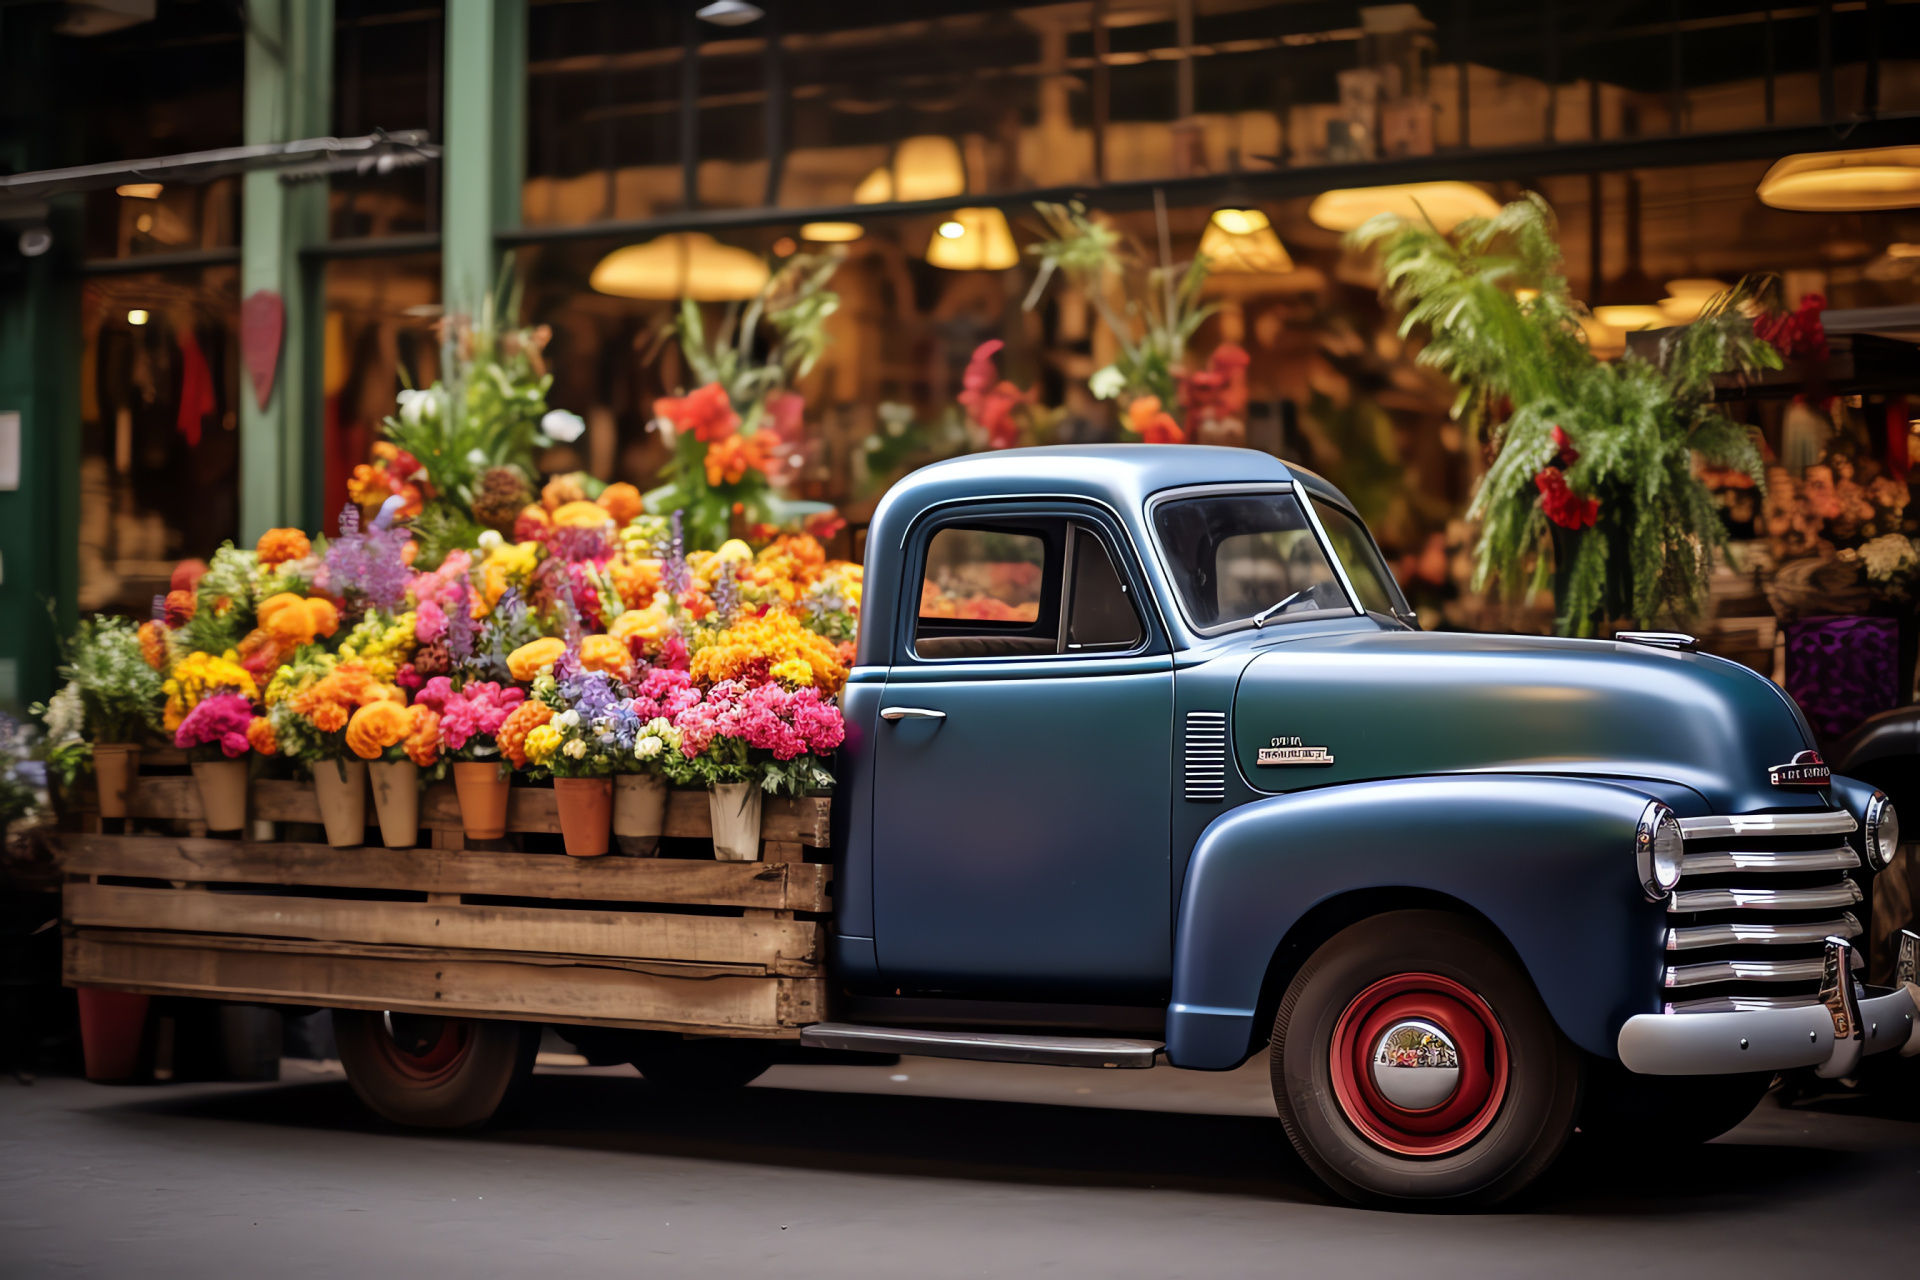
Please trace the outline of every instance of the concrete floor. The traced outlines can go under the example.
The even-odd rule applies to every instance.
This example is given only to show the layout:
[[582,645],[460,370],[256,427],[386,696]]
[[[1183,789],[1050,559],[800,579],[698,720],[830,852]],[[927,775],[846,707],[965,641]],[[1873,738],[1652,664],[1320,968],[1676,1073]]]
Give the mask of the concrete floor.
[[661,1098],[627,1068],[542,1067],[524,1116],[474,1137],[395,1131],[362,1112],[336,1068],[288,1060],[280,1084],[108,1088],[68,1079],[0,1083],[0,1276],[154,1277],[620,1276],[625,1277],[943,1277],[1418,1276],[1839,1276],[1911,1266],[1920,1195],[1920,1109],[1846,1096],[1784,1109],[1774,1098],[1726,1140],[1671,1156],[1612,1158],[1575,1144],[1543,1184],[1505,1212],[1476,1217],[1359,1211],[1326,1195],[1288,1149],[1268,1097],[1263,1058],[1230,1075],[994,1066],[906,1058],[896,1067],[779,1067],[733,1098],[692,1103]]

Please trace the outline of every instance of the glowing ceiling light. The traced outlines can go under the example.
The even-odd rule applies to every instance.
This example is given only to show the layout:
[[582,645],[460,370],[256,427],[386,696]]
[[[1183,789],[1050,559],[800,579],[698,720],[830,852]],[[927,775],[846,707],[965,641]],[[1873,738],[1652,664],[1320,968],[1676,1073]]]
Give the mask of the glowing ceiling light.
[[149,322],[150,314],[147,309],[132,309],[127,312],[127,322],[134,326],[144,326]]
[[1501,205],[1483,190],[1466,182],[1446,181],[1326,191],[1314,199],[1307,213],[1311,222],[1324,229],[1341,232],[1353,231],[1378,214],[1391,214],[1413,221],[1430,221],[1439,231],[1448,232],[1469,217],[1492,217],[1498,213]]
[[724,245],[702,232],[682,232],[662,236],[656,240],[615,250],[602,259],[590,275],[590,285],[595,291],[617,296],[661,300],[688,298],[698,301],[736,301],[754,298],[766,284],[770,275],[765,260],[745,249]]
[[744,25],[756,21],[765,16],[762,9],[744,0],[716,0],[696,10],[696,17],[713,24],[728,27]]
[[854,202],[860,204],[904,202],[947,198],[965,193],[967,186],[965,165],[958,144],[945,135],[921,135],[907,138],[898,143],[888,163],[872,170],[854,191]]
[[163,190],[163,183],[130,183],[116,187],[116,194],[122,197],[145,199],[158,199]]
[[928,245],[925,259],[932,265],[952,270],[1002,270],[1015,266],[1020,256],[1005,215],[999,208],[954,209],[949,219],[941,223]]
[[800,228],[799,237],[803,240],[825,243],[846,243],[860,240],[865,234],[862,224],[851,222],[809,222]]
[[1628,332],[1668,327],[1673,323],[1659,305],[1616,305],[1593,308],[1593,317],[1607,327]]
[[1715,297],[1728,290],[1730,286],[1716,279],[1706,278],[1677,279],[1666,283],[1669,296],[1661,299],[1657,305],[1670,324],[1687,324],[1695,320]]
[[1793,155],[1776,162],[1759,183],[1756,194],[1764,205],[1789,211],[1869,211],[1920,207],[1920,145]]
[[1271,226],[1268,216],[1258,209],[1223,208],[1213,213],[1199,245],[1199,252],[1206,257],[1212,272],[1231,274],[1278,274],[1292,271],[1295,265]]

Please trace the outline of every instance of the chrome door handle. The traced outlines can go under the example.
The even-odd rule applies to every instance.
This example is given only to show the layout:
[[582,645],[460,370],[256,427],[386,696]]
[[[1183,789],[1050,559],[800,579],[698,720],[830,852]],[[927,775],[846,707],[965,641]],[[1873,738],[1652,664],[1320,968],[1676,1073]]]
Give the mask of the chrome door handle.
[[906,719],[919,719],[939,721],[946,719],[946,713],[939,710],[896,706],[884,708],[879,713],[882,719],[891,722],[895,722]]

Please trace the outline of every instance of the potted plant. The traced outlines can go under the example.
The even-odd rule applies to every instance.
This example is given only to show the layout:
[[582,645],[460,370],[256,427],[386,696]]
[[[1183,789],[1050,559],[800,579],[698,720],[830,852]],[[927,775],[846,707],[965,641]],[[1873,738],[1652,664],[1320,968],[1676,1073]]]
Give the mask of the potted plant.
[[389,848],[410,848],[417,844],[421,769],[434,769],[438,762],[440,718],[430,707],[417,704],[406,708],[393,701],[382,701],[359,708],[353,715],[346,730],[346,744],[369,773],[383,844]]
[[767,792],[797,794],[832,786],[832,776],[816,757],[830,754],[845,738],[840,710],[813,686],[790,690],[775,682],[754,687],[727,679],[712,686],[702,702],[679,714],[673,725],[681,734],[680,752],[691,764],[690,774],[707,785],[716,859],[757,861],[763,797]]
[[431,678],[414,696],[414,704],[427,707],[439,717],[438,729],[441,753],[450,759],[466,837],[477,840],[499,839],[505,836],[510,770],[496,739],[508,716],[525,701],[525,690],[491,681],[468,681],[457,690],[447,675]]
[[680,734],[672,726],[673,718],[699,702],[701,694],[685,670],[653,667],[639,681],[625,707],[627,715],[620,724],[621,752],[614,782],[612,829],[619,851],[630,856],[654,857],[663,836],[670,785],[695,782],[680,749]]
[[70,647],[70,663],[60,671],[79,700],[85,733],[91,737],[93,765],[99,788],[100,813],[103,818],[125,818],[131,780],[137,776],[141,740],[160,725],[164,678],[144,655],[138,632],[127,619],[99,616],[81,623]]
[[365,842],[367,765],[347,739],[353,717],[366,708],[385,702],[403,713],[400,690],[377,679],[363,660],[344,660],[312,646],[302,646],[269,684],[266,699],[279,753],[307,766],[313,777],[316,800],[330,846],[353,847]]
[[189,761],[202,799],[204,818],[210,830],[226,831],[243,829],[246,817],[249,734],[266,732],[253,729],[253,701],[259,694],[252,674],[238,663],[236,651],[230,649],[220,656],[204,651],[190,652],[174,665],[162,687],[166,697],[162,724],[174,734],[175,744],[189,752]]
[[551,718],[527,731],[524,750],[527,761],[550,772],[567,851],[571,856],[589,857],[605,855],[609,846],[614,773],[628,753],[638,723],[621,682],[604,670],[584,670],[577,655],[564,652],[551,673],[536,677],[534,698],[557,708]]

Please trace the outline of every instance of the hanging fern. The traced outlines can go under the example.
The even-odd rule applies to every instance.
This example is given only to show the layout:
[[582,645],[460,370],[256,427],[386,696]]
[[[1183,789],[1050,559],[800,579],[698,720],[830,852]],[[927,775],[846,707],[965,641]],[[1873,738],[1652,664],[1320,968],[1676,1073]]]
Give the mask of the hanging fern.
[[1550,208],[1531,192],[1490,219],[1467,219],[1449,236],[1426,224],[1383,214],[1352,233],[1354,245],[1379,249],[1386,299],[1403,313],[1401,335],[1424,331],[1429,340],[1417,359],[1451,378],[1460,392],[1453,410],[1475,440],[1488,438],[1498,453],[1476,491],[1467,516],[1481,525],[1475,552],[1475,589],[1497,580],[1511,592],[1554,586],[1558,631],[1587,636],[1612,617],[1629,616],[1645,626],[1664,616],[1687,620],[1702,611],[1714,551],[1727,541],[1715,500],[1695,474],[1694,454],[1713,466],[1738,468],[1764,489],[1763,465],[1752,431],[1721,414],[1713,404],[1713,376],[1781,368],[1779,353],[1756,335],[1741,306],[1759,297],[1766,281],[1749,279],[1714,300],[1693,323],[1670,332],[1651,361],[1630,353],[1610,364],[1593,356],[1581,324],[1585,308],[1568,292]]

